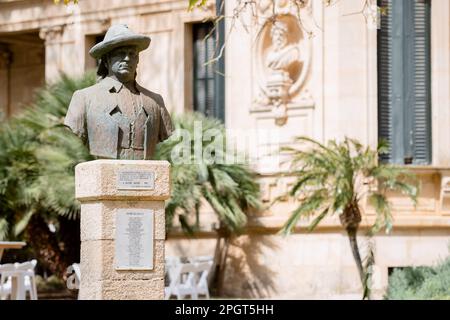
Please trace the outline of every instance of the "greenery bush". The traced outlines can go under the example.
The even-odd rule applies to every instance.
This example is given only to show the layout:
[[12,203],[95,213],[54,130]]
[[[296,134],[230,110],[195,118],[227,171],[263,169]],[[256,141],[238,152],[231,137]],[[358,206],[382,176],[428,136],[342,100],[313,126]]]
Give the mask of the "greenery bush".
[[[37,91],[34,101],[23,113],[1,124],[0,131],[0,239],[17,240],[22,239],[26,240],[35,258],[39,260],[38,271],[63,276],[68,265],[79,260],[79,205],[74,198],[74,168],[76,164],[93,159],[77,137],[69,132],[62,124],[72,95],[75,90],[91,85],[96,81],[95,74],[89,73],[80,78],[71,78],[64,75],[56,82]],[[5,258],[14,253],[8,250]]]
[[409,267],[401,269],[396,269],[389,278],[389,286],[385,298],[391,300],[450,300],[450,256],[440,263],[433,267]]

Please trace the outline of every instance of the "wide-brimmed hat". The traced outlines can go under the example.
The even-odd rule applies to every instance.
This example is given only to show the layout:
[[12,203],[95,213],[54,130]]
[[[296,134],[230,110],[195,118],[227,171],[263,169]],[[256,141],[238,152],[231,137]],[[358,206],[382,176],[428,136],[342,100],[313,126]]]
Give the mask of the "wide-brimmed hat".
[[105,54],[118,47],[126,46],[130,46],[132,45],[137,47],[139,51],[145,50],[149,45],[151,41],[150,37],[134,33],[133,31],[128,28],[128,26],[121,24],[117,24],[119,25],[114,25],[109,28],[102,42],[99,43],[92,47],[89,52],[90,55],[95,58],[101,58]]

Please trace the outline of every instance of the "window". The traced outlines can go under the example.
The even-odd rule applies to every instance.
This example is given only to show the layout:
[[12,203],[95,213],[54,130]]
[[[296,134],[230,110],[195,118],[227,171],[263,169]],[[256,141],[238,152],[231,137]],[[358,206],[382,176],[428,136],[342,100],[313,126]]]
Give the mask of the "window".
[[193,39],[193,105],[194,111],[203,113],[205,116],[218,118],[224,121],[224,90],[223,67],[223,56],[216,62],[211,61],[218,56],[221,46],[220,27],[215,28],[212,22],[206,23],[194,24],[192,29]]
[[387,13],[381,17],[381,27],[378,33],[378,127],[379,137],[387,140],[391,146],[389,154],[381,156],[383,161],[398,164],[431,164],[431,95],[430,76],[431,72],[430,49],[430,0],[378,0],[378,5],[387,8]]
[[100,42],[104,39],[104,34],[101,34],[97,35],[87,35],[85,38],[85,70],[94,69],[98,67],[99,63],[99,59],[95,59],[93,58],[89,55],[89,51],[92,47]]

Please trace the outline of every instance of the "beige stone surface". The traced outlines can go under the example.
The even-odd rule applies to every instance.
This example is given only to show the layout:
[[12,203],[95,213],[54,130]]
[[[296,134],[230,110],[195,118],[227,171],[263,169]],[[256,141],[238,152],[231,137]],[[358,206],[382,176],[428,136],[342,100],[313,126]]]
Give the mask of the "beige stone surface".
[[115,270],[115,266],[114,253],[115,253],[114,240],[90,240],[88,241],[83,241],[81,247],[81,265],[82,281],[89,283],[99,281],[104,281],[109,280],[113,281],[146,280],[164,278],[164,240],[154,240],[154,269],[147,271],[133,271]]
[[[310,233],[295,233],[287,237],[271,234],[247,234],[233,239],[229,250],[224,285],[224,295],[230,297],[292,299],[361,299],[361,286],[357,270],[352,256],[348,239],[345,233],[336,231],[322,232]],[[434,265],[449,255],[450,233],[444,229],[435,229],[395,230],[390,236],[381,234],[374,237],[375,249],[375,270],[373,290],[373,297],[381,300],[387,286],[389,268],[412,266]],[[193,239],[169,238],[166,243],[166,251],[168,255],[182,256],[213,255],[216,241],[213,233],[208,237]],[[367,239],[360,235],[358,242],[363,255],[367,247]]]
[[118,209],[124,208],[143,209],[153,210],[154,214],[154,238],[160,240],[165,240],[165,205],[164,201],[117,201],[107,200],[109,201],[95,202],[89,202],[81,204],[81,241],[94,240],[110,240],[114,239],[115,233],[115,215]]
[[160,300],[164,299],[164,283],[163,279],[153,279],[151,280],[114,281],[102,281],[90,283],[81,287],[79,300]]
[[[76,168],[76,195],[81,204],[81,274],[80,299],[164,299],[165,205],[164,201],[170,194],[170,182],[169,163],[164,161],[97,160],[80,164]],[[132,270],[116,270],[115,251],[116,213],[121,209],[146,209],[154,211],[153,269],[140,271]],[[131,170],[153,170],[156,176],[154,190],[117,190],[117,172],[122,169]]]
[[[137,200],[141,201],[150,200],[165,200],[169,198],[170,194],[170,163],[166,161],[134,160],[96,160],[79,164],[75,167],[76,175],[76,198],[82,201],[97,200]],[[117,190],[117,177],[118,171],[123,169],[130,170],[152,170],[155,174],[155,186],[153,190]]]

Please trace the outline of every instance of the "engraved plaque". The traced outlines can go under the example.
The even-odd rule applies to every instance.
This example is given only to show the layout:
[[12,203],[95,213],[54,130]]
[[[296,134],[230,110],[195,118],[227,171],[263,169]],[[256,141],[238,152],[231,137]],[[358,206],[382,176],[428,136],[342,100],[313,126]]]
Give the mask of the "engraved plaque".
[[155,182],[155,172],[148,170],[122,170],[118,172],[117,181],[117,190],[153,190]]
[[153,270],[153,248],[154,226],[154,214],[153,210],[145,209],[119,209],[116,215],[115,254],[115,268],[118,270]]

